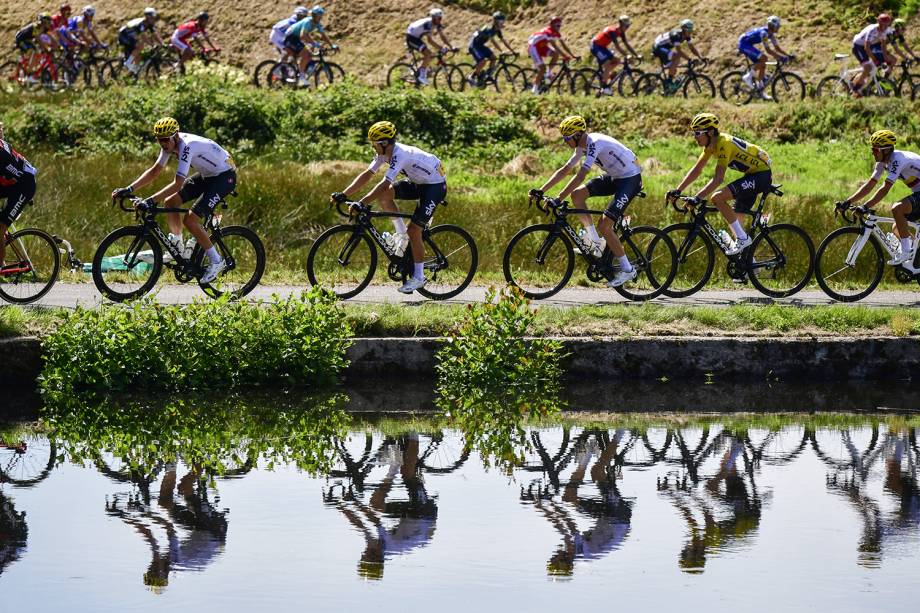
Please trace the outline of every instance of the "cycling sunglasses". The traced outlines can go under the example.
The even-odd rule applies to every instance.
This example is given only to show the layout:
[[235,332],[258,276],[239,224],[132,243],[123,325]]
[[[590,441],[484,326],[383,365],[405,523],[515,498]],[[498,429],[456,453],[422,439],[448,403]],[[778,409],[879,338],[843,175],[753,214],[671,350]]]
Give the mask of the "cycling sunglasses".
[[698,131],[693,131],[693,135],[696,137],[702,136],[708,134],[708,130],[696,130]]
[[163,145],[170,142],[172,139],[172,137],[157,137],[156,140],[158,144]]
[[570,135],[572,136],[563,136],[563,139],[565,142],[569,142],[576,139],[576,136],[574,135]]

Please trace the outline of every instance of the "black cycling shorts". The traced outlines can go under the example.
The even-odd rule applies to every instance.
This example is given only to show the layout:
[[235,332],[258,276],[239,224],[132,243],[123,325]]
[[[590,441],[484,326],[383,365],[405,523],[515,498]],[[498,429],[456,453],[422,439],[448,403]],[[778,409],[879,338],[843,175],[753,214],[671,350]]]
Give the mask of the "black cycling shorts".
[[613,196],[603,214],[615,221],[622,217],[625,210],[630,203],[642,189],[642,182],[641,173],[630,177],[616,179],[607,175],[591,179],[586,185],[589,196]]
[[920,221],[920,192],[915,192],[905,199],[911,206],[911,210],[906,217],[907,221],[916,222]]
[[285,37],[284,42],[285,48],[291,50],[295,55],[302,52],[306,45],[302,40],[299,34],[292,34]]
[[728,188],[732,194],[735,200],[734,209],[736,213],[750,213],[758,195],[769,191],[772,185],[772,170],[766,170],[741,177],[728,185]]
[[187,180],[178,194],[184,204],[185,203],[198,198],[190,211],[203,220],[210,216],[219,202],[236,188],[237,179],[235,170],[228,170],[218,175],[210,177],[204,177],[197,173]]
[[417,37],[407,34],[405,38],[407,47],[411,50],[422,52],[427,46],[426,43],[419,37]]
[[133,33],[125,32],[120,32],[118,36],[118,42],[122,47],[125,57],[126,58],[133,53],[137,46],[137,38]]
[[24,54],[36,48],[35,44],[33,39],[17,39],[15,42],[17,48]]
[[0,212],[0,224],[10,226],[21,214],[25,207],[31,203],[36,190],[36,185],[35,176],[29,173],[24,173],[13,185],[0,186],[0,199],[7,198],[6,204]]
[[446,200],[446,182],[435,184],[416,184],[408,180],[399,180],[393,186],[396,200],[418,200],[418,204],[410,220],[417,225],[423,227],[429,223],[437,206]]

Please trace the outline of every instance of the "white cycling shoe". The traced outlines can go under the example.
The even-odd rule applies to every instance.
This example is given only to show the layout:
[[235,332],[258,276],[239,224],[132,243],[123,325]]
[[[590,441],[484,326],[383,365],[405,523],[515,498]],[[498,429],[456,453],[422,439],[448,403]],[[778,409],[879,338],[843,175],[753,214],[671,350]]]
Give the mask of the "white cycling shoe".
[[398,289],[399,292],[405,294],[410,294],[419,289],[425,286],[427,282],[426,278],[417,279],[413,277],[406,281],[406,283]]
[[739,254],[752,244],[753,240],[749,234],[745,239],[736,241],[733,246],[726,251],[726,255],[731,256]]
[[894,266],[899,266],[910,261],[911,257],[911,253],[902,251],[895,255],[892,259],[888,261],[888,264]]
[[202,284],[208,284],[213,282],[221,272],[227,269],[227,263],[225,259],[221,259],[216,262],[211,263],[204,274],[199,281]]
[[607,283],[607,287],[613,288],[621,286],[637,277],[637,272],[636,268],[632,268],[629,272],[623,271],[619,271],[614,278]]

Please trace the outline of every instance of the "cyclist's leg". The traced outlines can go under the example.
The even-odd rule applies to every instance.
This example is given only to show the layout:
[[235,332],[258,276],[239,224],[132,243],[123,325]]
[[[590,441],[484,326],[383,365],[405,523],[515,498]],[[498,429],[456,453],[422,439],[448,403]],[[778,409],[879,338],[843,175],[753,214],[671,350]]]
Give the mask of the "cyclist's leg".
[[198,198],[190,212],[186,214],[183,220],[184,227],[188,229],[208,255],[209,260],[212,264],[222,259],[210,240],[201,223],[211,215],[218,203],[236,188],[236,172],[232,169],[213,177],[202,177],[198,185],[186,193],[184,185],[179,195],[183,202],[187,202],[194,198],[195,193],[199,194]]
[[539,88],[545,74],[546,68],[540,49],[538,45],[530,45],[528,48],[528,54],[530,55],[536,71],[532,85],[532,89],[533,93],[539,93]]
[[475,77],[479,75],[481,71],[488,59],[488,55],[484,52],[484,47],[473,43],[468,46],[468,53],[473,57],[474,67],[472,73],[470,76],[471,81],[475,79]]
[[7,204],[0,212],[0,266],[5,265],[6,235],[7,230],[21,214],[24,209],[33,199],[36,187],[34,174],[25,173],[13,186],[0,187],[0,198],[7,198]]
[[[573,207],[580,209],[587,208],[587,197],[600,195],[598,190],[603,191],[605,177],[600,177],[594,179],[574,190],[571,195]],[[587,214],[579,214],[577,217],[585,229],[592,241],[599,240],[592,216]]]
[[437,184],[415,185],[418,200],[418,204],[412,215],[408,231],[415,266],[414,277],[419,278],[423,277],[422,264],[425,253],[422,238],[422,231],[429,223],[438,205],[446,199],[446,182]]
[[[741,177],[713,194],[711,201],[717,207],[738,240],[747,240],[747,234],[741,224],[745,214],[749,214],[755,202],[757,196],[769,190],[772,183],[772,172],[768,170]],[[734,199],[734,208],[730,203]]]
[[853,80],[852,85],[855,91],[859,91],[865,81],[871,73],[873,66],[872,61],[867,54],[864,47],[855,44],[852,49],[852,53],[860,64],[861,68],[860,74]]
[[642,180],[641,173],[630,177],[612,180],[611,185],[612,197],[599,223],[599,229],[612,253],[620,260],[621,268],[628,272],[631,268],[625,250],[622,245],[614,230],[615,224],[622,216],[630,203],[642,189]]
[[680,47],[677,47],[672,49],[669,53],[668,66],[667,65],[669,78],[673,81],[676,75],[679,63],[688,57],[686,55]]
[[913,194],[905,198],[892,206],[891,211],[895,221],[896,233],[900,240],[902,253],[908,253],[912,248],[913,240],[908,222],[917,222],[920,218],[920,192],[914,192]]
[[602,70],[602,87],[608,87],[610,80],[610,74],[613,68],[611,61],[614,57],[613,53],[607,48],[592,42],[590,51],[597,61],[600,69]]

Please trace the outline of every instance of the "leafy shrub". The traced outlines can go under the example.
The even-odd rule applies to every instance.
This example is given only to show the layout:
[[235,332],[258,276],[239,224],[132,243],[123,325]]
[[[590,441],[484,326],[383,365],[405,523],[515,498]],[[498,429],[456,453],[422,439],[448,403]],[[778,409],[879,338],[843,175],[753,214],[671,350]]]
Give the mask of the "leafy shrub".
[[127,307],[106,306],[96,309],[79,309],[63,318],[63,323],[44,339],[45,365],[41,379],[43,392],[65,393],[72,389],[110,390],[148,388],[183,390],[202,388],[219,389],[266,383],[289,383],[319,386],[333,382],[346,364],[345,354],[351,333],[344,313],[330,294],[315,289],[298,297],[276,298],[264,305],[223,299],[184,306],[165,306],[146,300]]

